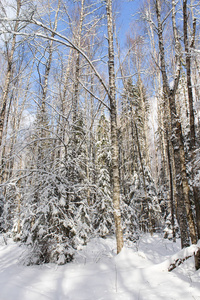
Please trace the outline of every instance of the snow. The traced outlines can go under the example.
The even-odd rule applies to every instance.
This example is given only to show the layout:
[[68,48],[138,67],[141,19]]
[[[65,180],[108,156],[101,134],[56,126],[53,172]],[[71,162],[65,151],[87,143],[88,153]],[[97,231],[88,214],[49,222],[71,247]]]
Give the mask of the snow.
[[[200,270],[195,272],[193,258],[190,258],[181,265],[171,272],[166,271],[170,261],[179,255],[180,247],[180,240],[176,243],[163,239],[158,235],[151,236],[145,235],[135,244],[125,246],[118,256],[115,250],[116,246],[114,237],[109,237],[105,239],[96,238],[91,240],[88,245],[83,247],[77,251],[73,262],[60,266],[53,264],[48,264],[37,266],[25,266],[23,263],[27,254],[26,248],[15,243],[9,238],[6,246],[2,235],[0,235],[0,300],[77,300],[160,300],[164,299],[169,300],[200,300]],[[194,245],[188,250],[190,253],[194,250]]]

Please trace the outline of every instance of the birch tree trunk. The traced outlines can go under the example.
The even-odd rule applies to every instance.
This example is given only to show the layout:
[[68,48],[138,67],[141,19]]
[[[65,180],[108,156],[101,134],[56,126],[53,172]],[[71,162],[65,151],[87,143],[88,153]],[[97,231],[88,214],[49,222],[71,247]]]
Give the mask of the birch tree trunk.
[[[41,107],[39,107],[38,115],[39,119],[38,122],[39,128],[39,132],[38,132],[40,140],[40,143],[38,144],[37,163],[38,168],[41,168],[42,162],[44,158],[44,154],[45,148],[46,148],[48,143],[47,139],[49,132],[47,131],[48,127],[47,125],[48,121],[47,120],[46,103],[48,95],[48,90],[49,80],[52,62],[53,54],[53,47],[54,43],[53,38],[55,37],[55,33],[53,33],[57,30],[58,20],[58,16],[60,8],[60,3],[61,1],[59,0],[55,14],[55,18],[54,22],[53,27],[54,32],[51,33],[51,38],[48,42],[47,48],[48,56],[48,57],[45,64],[44,75],[38,77],[42,77],[45,79],[41,80],[40,78],[40,84],[42,93],[41,94],[40,99],[41,103]],[[49,15],[51,11],[50,2],[48,7],[49,13]],[[39,69],[38,67],[38,71],[39,73]]]
[[[8,63],[6,76],[3,93],[1,103],[2,103],[0,111],[0,147],[2,143],[2,142],[4,126],[5,121],[6,109],[7,104],[8,100],[9,90],[11,81],[13,64],[13,58],[16,45],[16,34],[13,34],[12,42],[11,47],[10,54],[8,50]],[[18,18],[20,13],[21,7],[21,0],[17,0],[17,7],[16,18]],[[18,30],[19,25],[19,21],[16,21],[14,27],[14,32],[17,32]]]
[[111,129],[111,141],[112,145],[111,149],[112,155],[112,169],[113,191],[113,198],[114,214],[116,234],[117,246],[117,254],[121,251],[123,247],[123,237],[121,220],[120,203],[120,188],[119,165],[119,150],[117,132],[117,119],[116,96],[115,80],[114,59],[114,55],[113,34],[112,11],[112,0],[106,0],[107,19],[108,41],[108,57],[109,79],[110,107]]
[[[80,54],[78,51],[75,55],[75,76],[74,89],[74,93],[72,101],[72,114],[73,126],[76,127],[77,120],[78,116],[78,106],[79,88],[80,68]],[[75,36],[76,34],[78,35],[76,43],[77,43],[77,47],[80,48],[81,44],[82,31],[83,27],[84,15],[84,6],[85,0],[81,0],[80,17],[78,28],[76,33],[75,31]],[[74,131],[73,136],[73,140],[75,148],[76,146],[76,137],[77,133],[75,128],[72,130]],[[73,149],[74,151],[77,149]]]

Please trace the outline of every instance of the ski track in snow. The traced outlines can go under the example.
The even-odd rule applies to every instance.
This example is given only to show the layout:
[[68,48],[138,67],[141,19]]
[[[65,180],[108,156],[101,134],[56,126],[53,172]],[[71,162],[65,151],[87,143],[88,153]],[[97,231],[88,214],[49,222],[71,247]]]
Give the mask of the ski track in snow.
[[166,268],[167,262],[173,254],[180,250],[180,242],[174,243],[172,241],[164,240],[158,235],[151,237],[145,234],[137,245],[128,246],[124,247],[121,253],[116,256],[115,251],[115,242],[114,238],[102,239],[92,239],[89,244],[77,252],[74,262],[62,266],[58,266],[54,264],[49,264],[38,266],[26,266],[22,264],[25,256],[25,247],[18,245],[8,238],[8,245],[5,245],[2,235],[0,238],[0,300],[163,300],[200,300],[200,270],[195,272],[193,258],[191,258],[171,272],[168,272]]

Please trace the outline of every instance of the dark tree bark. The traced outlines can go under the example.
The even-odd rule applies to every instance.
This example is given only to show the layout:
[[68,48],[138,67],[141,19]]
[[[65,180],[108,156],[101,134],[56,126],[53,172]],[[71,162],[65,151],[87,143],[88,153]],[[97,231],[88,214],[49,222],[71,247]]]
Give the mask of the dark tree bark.
[[[187,86],[189,105],[190,127],[190,149],[194,149],[195,145],[195,130],[194,117],[193,98],[192,86],[191,75],[191,57],[189,44],[188,37],[188,25],[187,6],[187,0],[183,0],[183,23],[184,37],[184,41],[186,58],[186,62],[187,82]],[[194,25],[194,29],[196,26],[197,25]],[[195,32],[194,30],[194,34],[195,36]]]
[[[199,239],[200,237],[200,199],[199,188],[195,185],[194,180],[195,175],[194,172],[195,154],[196,146],[195,123],[194,111],[193,104],[193,93],[192,89],[191,70],[191,52],[190,47],[194,47],[195,37],[196,24],[196,20],[194,18],[193,25],[193,32],[192,41],[190,46],[189,48],[188,31],[188,23],[187,4],[187,0],[183,0],[183,24],[184,36],[184,40],[186,59],[186,64],[187,82],[188,100],[189,104],[190,134],[190,158],[192,166],[192,170],[193,188],[194,200],[196,212],[196,216],[197,234]],[[196,269],[200,269],[200,252],[199,250],[195,256],[195,263]],[[192,241],[194,244],[195,240],[193,237]]]
[[165,54],[163,36],[163,25],[161,19],[161,7],[160,0],[156,0],[156,12],[158,24],[158,32],[159,44],[160,60],[161,70],[163,82],[163,91],[167,100],[168,100],[170,113],[171,125],[170,132],[174,155],[176,178],[177,206],[177,218],[180,226],[182,247],[186,247],[190,245],[188,230],[188,224],[189,222],[190,235],[191,239],[195,242],[196,238],[195,226],[192,213],[189,197],[189,188],[186,173],[185,160],[185,156],[183,140],[181,124],[178,117],[176,110],[175,96],[177,91],[180,77],[181,62],[180,61],[180,44],[178,38],[177,30],[175,20],[175,4],[174,0],[172,2],[172,18],[173,30],[175,41],[175,45],[177,68],[174,81],[174,85],[173,89],[170,89],[167,74],[165,60]]

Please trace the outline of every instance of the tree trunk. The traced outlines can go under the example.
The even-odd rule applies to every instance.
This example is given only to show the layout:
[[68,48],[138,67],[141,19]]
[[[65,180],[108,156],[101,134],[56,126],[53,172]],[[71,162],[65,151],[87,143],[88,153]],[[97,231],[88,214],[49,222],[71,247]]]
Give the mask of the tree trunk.
[[184,37],[184,41],[186,57],[186,61],[187,81],[187,86],[188,94],[189,106],[190,126],[190,149],[194,149],[195,145],[195,130],[194,117],[193,98],[192,86],[191,77],[191,59],[189,45],[188,38],[188,34],[187,29],[188,25],[187,18],[188,20],[187,13],[187,0],[183,0],[183,21]]
[[[183,21],[184,37],[184,41],[186,57],[186,61],[187,81],[187,85],[188,97],[189,105],[190,127],[190,156],[192,167],[193,190],[194,200],[196,210],[196,214],[197,234],[199,239],[200,237],[200,211],[199,188],[195,186],[194,185],[194,176],[195,178],[194,171],[195,156],[194,154],[196,149],[195,126],[194,110],[193,105],[193,93],[192,89],[191,72],[191,58],[188,39],[188,30],[187,32],[188,27],[187,4],[187,0],[183,0]],[[199,250],[195,256],[195,265],[196,269],[200,269],[200,252]],[[192,42],[194,45],[195,37],[196,21],[194,19],[193,26],[193,37]],[[192,236],[191,239],[193,244],[197,241],[197,237],[195,232],[195,236]],[[191,46],[195,46],[193,45],[191,44]]]
[[[1,104],[2,102],[2,106],[0,112],[0,147],[2,143],[2,142],[4,126],[6,112],[6,108],[8,99],[10,84],[11,83],[13,59],[16,43],[16,34],[13,34],[13,36],[11,48],[10,53],[8,51],[8,64],[5,82],[2,99]],[[21,0],[17,0],[17,9],[16,18],[18,18],[20,13],[21,5]],[[14,28],[14,32],[16,32],[18,31],[19,21],[16,21],[15,24]]]
[[112,155],[112,169],[113,191],[113,198],[114,214],[116,234],[117,246],[117,254],[121,251],[123,247],[123,237],[121,220],[120,203],[120,189],[119,166],[119,150],[117,132],[117,118],[116,97],[115,82],[114,59],[114,54],[113,35],[112,12],[112,0],[106,0],[107,18],[108,42],[108,55],[109,55],[108,59],[109,77],[110,107],[111,129],[111,141],[112,145],[111,149]]
[[[181,150],[182,146],[182,134],[181,125],[179,121],[178,117],[176,113],[175,96],[179,81],[180,75],[180,59],[177,51],[176,53],[178,63],[176,76],[175,77],[174,86],[173,90],[170,90],[166,71],[165,58],[164,44],[163,37],[163,28],[161,20],[161,9],[160,0],[156,0],[156,12],[158,24],[158,30],[159,46],[160,58],[161,70],[163,82],[163,90],[167,99],[169,104],[171,123],[171,136],[172,144],[174,152],[174,157],[176,177],[177,204],[177,218],[179,223],[181,234],[181,241],[182,247],[187,247],[190,243],[189,239],[187,219],[186,215],[185,202],[184,202],[186,190],[182,184],[184,170],[183,167],[183,161],[184,157]],[[173,20],[173,29],[176,42],[176,50],[178,51],[179,44],[177,40],[177,31],[175,25],[175,17],[172,12]],[[174,7],[174,0],[173,3],[173,9]]]
[[170,150],[170,146],[168,134],[168,131],[166,131],[167,143],[168,162],[170,185],[170,202],[171,218],[172,232],[173,238],[173,242],[177,241],[176,240],[175,226],[174,213],[174,202],[175,204],[174,197],[173,180],[172,164],[172,160]]

